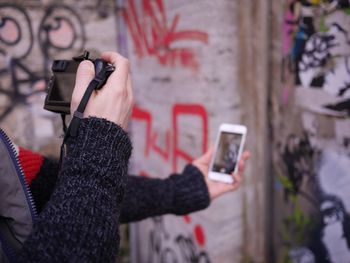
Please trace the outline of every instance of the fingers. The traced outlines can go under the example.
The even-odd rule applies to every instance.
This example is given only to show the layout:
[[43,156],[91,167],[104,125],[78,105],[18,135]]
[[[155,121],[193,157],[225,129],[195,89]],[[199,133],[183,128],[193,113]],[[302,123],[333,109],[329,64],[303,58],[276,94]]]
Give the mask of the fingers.
[[119,54],[115,52],[105,52],[101,54],[101,58],[105,61],[110,63],[115,67],[115,71],[112,73],[108,79],[106,84],[112,83],[116,81],[120,81],[123,84],[127,83],[129,73],[130,69],[130,64],[129,60]]
[[214,152],[214,147],[211,145],[207,150],[203,156],[199,158],[204,162],[208,162],[209,163]]
[[106,51],[101,54],[101,58],[107,62],[111,63],[113,66],[117,66],[119,60],[124,59],[126,59],[123,56],[118,53],[111,51]]
[[210,162],[214,151],[214,147],[212,146],[210,146],[210,147],[203,155],[198,158],[194,160],[193,160],[192,164],[196,166],[200,169],[202,173],[206,176],[208,175],[208,171]]
[[131,102],[132,106],[134,105],[134,98],[132,89],[131,74],[128,74],[127,83],[127,89],[128,97]]
[[92,62],[88,60],[85,60],[80,63],[78,68],[77,71],[75,85],[73,92],[71,102],[72,100],[71,107],[71,113],[73,113],[77,107],[83,96],[87,87],[92,80],[94,78],[95,74],[94,66]]
[[237,173],[233,173],[232,176],[234,180],[234,184],[238,187],[242,180],[243,180],[243,176],[245,168],[245,161],[247,161],[250,157],[250,152],[248,151],[244,151],[246,152],[243,152],[242,156],[238,163],[238,169]]
[[247,161],[250,157],[250,152],[248,151],[244,151],[241,158],[240,159],[238,163],[238,172],[243,172],[245,168],[245,161]]
[[130,104],[130,105],[128,113],[128,118],[126,119],[130,119],[131,113],[132,115],[132,110],[134,106],[134,100],[132,88],[131,76],[132,75],[128,74],[127,85],[126,89],[127,93],[127,98]]
[[233,185],[235,186],[239,186],[242,181],[243,177],[242,179],[242,174],[238,173],[234,174],[232,176],[234,180]]
[[244,151],[242,155],[242,159],[245,161],[249,159],[250,157],[250,152],[248,151]]

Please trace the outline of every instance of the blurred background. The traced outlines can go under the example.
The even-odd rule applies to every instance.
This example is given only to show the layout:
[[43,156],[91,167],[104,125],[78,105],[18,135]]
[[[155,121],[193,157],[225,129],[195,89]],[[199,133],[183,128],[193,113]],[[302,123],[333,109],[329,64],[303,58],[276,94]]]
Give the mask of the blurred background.
[[252,156],[247,165],[244,182],[240,189],[217,199],[204,211],[184,216],[168,216],[152,218],[122,228],[123,240],[120,262],[206,262],[221,263],[244,262],[350,262],[350,0],[87,0],[83,1],[23,0],[0,0],[0,125],[17,144],[57,158],[62,137],[61,116],[42,110],[52,61],[56,59],[69,59],[88,49],[96,58],[101,51],[116,50],[130,59],[136,103],[129,127],[134,147],[130,173],[146,176],[164,178],[174,172],[180,172],[186,163],[203,154],[214,141],[219,125],[224,122],[243,124],[249,128],[245,148],[251,151]]

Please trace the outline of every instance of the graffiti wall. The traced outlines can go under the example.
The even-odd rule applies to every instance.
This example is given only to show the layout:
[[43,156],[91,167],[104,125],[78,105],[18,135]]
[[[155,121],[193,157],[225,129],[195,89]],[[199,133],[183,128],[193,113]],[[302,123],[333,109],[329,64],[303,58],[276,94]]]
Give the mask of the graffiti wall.
[[[0,124],[19,145],[57,156],[62,133],[61,117],[43,110],[43,103],[45,98],[47,84],[50,77],[51,62],[55,59],[69,59],[82,53],[84,49],[90,50],[93,55],[104,50],[116,50],[117,46],[114,6],[114,1],[78,1],[74,3],[70,1],[61,1],[58,5],[57,1],[1,1],[0,6]],[[96,34],[96,32],[104,32],[107,27],[111,30],[109,34]]]
[[[136,102],[132,117],[132,128],[134,148],[134,156],[132,164],[134,173],[152,177],[165,178],[174,172],[181,172],[185,164],[202,155],[214,140],[218,128],[221,122],[241,123],[242,110],[238,88],[237,70],[238,58],[236,37],[237,33],[237,17],[233,15],[238,11],[235,1],[180,1],[160,0],[156,1],[136,0],[121,1],[123,27],[120,31],[125,33],[120,39],[120,47],[125,46],[127,55],[131,60]],[[215,200],[207,210],[184,216],[166,216],[148,219],[132,226],[133,262],[239,262],[243,257],[244,233],[243,198],[241,190]]]
[[309,1],[283,1],[284,9],[282,36],[283,59],[282,86],[279,92],[280,117],[279,131],[275,130],[276,134],[276,146],[274,159],[276,179],[276,216],[281,224],[276,230],[279,245],[276,246],[279,258],[285,262],[350,262],[350,198],[349,194],[350,176],[350,62],[350,1]]
[[[42,110],[52,59],[68,59],[86,49],[97,55],[102,50],[118,50],[131,60],[134,90],[136,102],[130,126],[134,148],[130,172],[144,176],[164,178],[175,172],[181,172],[185,164],[202,155],[213,142],[219,125],[224,122],[247,124],[248,128],[246,148],[252,152],[243,185],[239,190],[216,199],[207,210],[184,216],[168,216],[152,218],[133,225],[131,231],[132,262],[264,262],[265,219],[266,139],[267,116],[266,81],[267,55],[266,48],[268,8],[267,1],[203,0],[199,1],[177,0],[121,0],[55,1],[0,1],[0,124],[18,144],[47,154],[58,155],[62,132],[60,116]],[[312,158],[318,154],[314,142],[315,136],[302,138],[308,140]],[[328,104],[337,105],[347,98],[348,92],[341,89],[341,99]],[[285,104],[292,100],[291,86],[286,86]],[[286,71],[289,81],[293,80],[295,65]],[[337,132],[344,131],[346,122],[338,123]],[[343,110],[337,110],[337,118],[344,118]],[[340,159],[331,154],[324,157],[328,160]],[[317,90],[304,88],[305,92]],[[281,149],[285,146],[281,138]],[[310,118],[314,116],[309,114],[304,118]],[[324,166],[326,172],[329,166]]]

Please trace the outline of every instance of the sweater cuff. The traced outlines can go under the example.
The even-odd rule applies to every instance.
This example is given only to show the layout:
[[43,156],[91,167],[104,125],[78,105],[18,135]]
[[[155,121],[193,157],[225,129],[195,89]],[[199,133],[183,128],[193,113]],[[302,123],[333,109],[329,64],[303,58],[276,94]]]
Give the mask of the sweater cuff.
[[96,168],[108,171],[113,171],[118,164],[115,162],[126,161],[126,166],[130,157],[132,148],[130,140],[127,133],[119,126],[114,123],[104,119],[93,117],[85,118],[81,120],[77,138],[69,138],[67,142],[67,153],[64,162],[73,160],[84,165],[93,166]]
[[210,203],[210,197],[206,182],[204,176],[198,168],[190,164],[188,164],[181,175],[174,175],[169,178],[173,181],[175,191],[174,198],[174,213],[178,215],[182,215],[202,210],[208,207]]
[[[99,118],[92,117],[81,120],[77,137],[67,139],[67,152],[64,158],[60,174],[65,175],[59,179],[72,181],[83,180],[95,185],[103,186],[107,190],[117,193],[117,199],[121,200],[123,195],[124,183],[124,177],[127,173],[127,169],[132,147],[130,140],[126,132],[119,126],[112,122]],[[79,171],[77,175],[75,171]]]

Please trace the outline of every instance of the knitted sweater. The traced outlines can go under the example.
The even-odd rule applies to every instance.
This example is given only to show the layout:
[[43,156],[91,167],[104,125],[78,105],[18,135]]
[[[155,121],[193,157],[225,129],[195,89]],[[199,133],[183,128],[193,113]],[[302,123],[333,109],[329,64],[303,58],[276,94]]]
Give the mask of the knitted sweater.
[[131,143],[126,133],[118,126],[105,120],[95,118],[83,119],[76,139],[69,139],[67,145],[67,153],[64,159],[56,186],[49,201],[34,225],[32,233],[28,238],[23,247],[22,252],[18,260],[20,262],[113,262],[116,258],[119,242],[118,223],[122,199],[125,186],[125,176],[127,172],[127,167],[131,152]]
[[164,180],[133,176],[126,176],[128,160],[131,152],[131,143],[126,133],[118,126],[107,121],[95,118],[89,118],[82,121],[78,137],[68,142],[68,151],[58,178],[58,163],[24,150],[20,149],[20,160],[40,215],[31,234],[25,244],[18,262],[114,262],[118,251],[119,238],[118,231],[118,222],[130,222],[152,216],[170,213],[175,214],[185,214],[206,208],[210,201],[208,190],[201,172],[195,167],[191,165],[186,166],[183,174],[175,174]]

